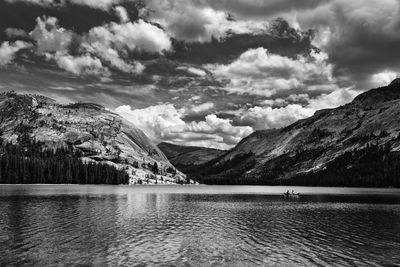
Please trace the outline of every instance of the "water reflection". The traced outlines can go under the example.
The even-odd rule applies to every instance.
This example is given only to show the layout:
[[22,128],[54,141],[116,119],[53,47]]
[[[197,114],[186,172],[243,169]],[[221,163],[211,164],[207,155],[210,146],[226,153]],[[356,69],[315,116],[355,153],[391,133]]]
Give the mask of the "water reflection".
[[358,196],[332,196],[319,195],[305,197],[300,201],[287,201],[278,195],[219,194],[173,193],[153,188],[135,189],[120,187],[85,187],[57,188],[52,195],[47,187],[24,188],[11,192],[0,188],[0,265],[117,265],[138,266],[147,265],[176,266],[217,266],[290,265],[337,265],[344,266],[363,265],[400,264],[398,249],[400,245],[400,206],[398,200],[384,198],[372,203],[363,203]]

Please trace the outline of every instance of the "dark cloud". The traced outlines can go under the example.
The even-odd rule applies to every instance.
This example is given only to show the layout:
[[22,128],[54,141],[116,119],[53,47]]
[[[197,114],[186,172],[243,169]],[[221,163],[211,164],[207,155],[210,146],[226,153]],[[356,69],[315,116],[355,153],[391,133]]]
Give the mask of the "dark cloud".
[[373,74],[386,70],[390,70],[400,72],[400,51],[399,47],[400,43],[400,2],[396,0],[370,1],[367,2],[358,0],[350,2],[339,0],[333,0],[330,3],[323,5],[316,9],[298,15],[299,23],[305,27],[311,27],[317,29],[319,35],[326,39],[322,42],[321,46],[329,55],[329,59],[335,66],[335,75],[347,77],[347,85],[357,85],[358,88],[366,90],[372,86],[370,79]]
[[176,41],[174,44],[175,52],[167,56],[172,59],[198,64],[215,63],[227,63],[235,59],[241,54],[247,50],[261,47],[266,48],[272,53],[293,58],[300,54],[307,54],[314,48],[311,44],[313,32],[310,31],[304,32],[297,31],[292,28],[291,29],[285,20],[280,20],[275,23],[278,31],[273,30],[270,34],[255,35],[253,34],[233,34],[222,40],[213,39],[211,42],[203,43],[189,43]]
[[45,6],[24,2],[9,2],[4,0],[0,0],[0,39],[4,41],[7,37],[5,32],[7,28],[15,28],[24,30],[28,32],[32,30],[35,26],[36,18],[45,15],[57,18],[61,27],[68,29],[70,29],[79,34],[83,32],[86,32],[93,27],[112,21],[117,21],[119,20],[115,12],[111,12],[106,10],[96,9],[87,6],[68,3],[63,7]]

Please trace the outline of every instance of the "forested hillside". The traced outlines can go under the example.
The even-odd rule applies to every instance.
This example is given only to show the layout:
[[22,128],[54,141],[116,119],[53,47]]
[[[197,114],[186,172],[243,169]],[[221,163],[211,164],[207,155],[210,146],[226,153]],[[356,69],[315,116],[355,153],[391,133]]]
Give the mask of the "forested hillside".
[[128,184],[129,177],[125,172],[107,164],[92,162],[85,163],[80,159],[82,156],[81,152],[66,148],[48,149],[43,149],[42,144],[29,141],[15,145],[7,143],[2,143],[0,149],[0,183],[15,184],[45,183],[56,184],[66,183],[71,184]]

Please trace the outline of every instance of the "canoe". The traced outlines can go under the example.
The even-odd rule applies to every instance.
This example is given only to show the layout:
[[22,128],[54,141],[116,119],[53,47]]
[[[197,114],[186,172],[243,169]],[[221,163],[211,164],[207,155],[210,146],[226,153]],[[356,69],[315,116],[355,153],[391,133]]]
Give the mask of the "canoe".
[[300,193],[294,193],[296,194],[291,193],[287,194],[288,193],[285,193],[283,194],[285,198],[300,198]]

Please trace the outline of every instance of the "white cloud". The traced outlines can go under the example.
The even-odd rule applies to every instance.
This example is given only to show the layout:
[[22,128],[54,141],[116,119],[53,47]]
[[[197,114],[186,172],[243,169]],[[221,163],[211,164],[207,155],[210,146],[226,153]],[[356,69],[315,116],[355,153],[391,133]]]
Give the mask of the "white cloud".
[[333,66],[327,63],[327,55],[323,53],[313,53],[307,58],[300,56],[296,59],[286,57],[269,53],[265,48],[258,48],[249,50],[240,55],[238,59],[228,65],[210,64],[205,66],[218,78],[223,79],[229,79],[229,83],[224,89],[232,93],[247,93],[257,95],[270,96],[274,94],[278,91],[311,86],[316,87],[330,86],[336,89],[332,73]]
[[70,55],[60,54],[56,54],[54,58],[56,62],[59,67],[77,75],[94,75],[109,76],[107,68],[103,67],[102,63],[98,58],[92,57],[88,54],[76,57]]
[[210,102],[206,102],[204,103],[203,103],[199,105],[195,105],[190,108],[190,111],[194,113],[201,113],[207,111],[215,107],[214,103]]
[[129,16],[126,9],[125,8],[121,6],[117,6],[116,8],[115,6],[115,10],[117,14],[120,19],[120,22],[123,23],[130,21]]
[[172,104],[162,104],[164,105],[151,106],[144,109],[136,109],[132,110],[130,106],[121,106],[116,109],[116,112],[143,130],[150,138],[156,142],[165,141],[170,141],[181,144],[190,145],[200,145],[209,147],[224,148],[228,148],[235,144],[252,132],[252,128],[248,126],[233,126],[230,120],[226,119],[222,119],[213,114],[206,116],[204,121],[186,123],[182,118],[184,114],[180,111],[176,110]]
[[135,50],[143,52],[154,53],[162,54],[164,51],[168,51],[172,49],[171,41],[168,35],[161,29],[153,25],[142,20],[140,20],[134,23],[130,22],[125,24],[118,24],[112,23],[110,28],[114,35],[114,42],[115,42],[122,46],[125,46],[131,50]]
[[142,20],[138,20],[137,22],[130,22],[119,24],[113,22],[107,25],[95,27],[91,29],[88,36],[88,40],[92,42],[100,42],[107,47],[113,46],[119,50],[127,49],[131,51],[148,52],[146,53],[162,54],[166,51],[170,51],[172,47],[171,41],[168,35],[161,29],[153,25]]
[[6,32],[7,37],[13,38],[14,37],[24,37],[28,36],[28,33],[25,31],[21,29],[15,28],[6,28],[5,32]]
[[193,74],[197,76],[203,77],[207,75],[207,72],[205,70],[193,67],[181,66],[179,66],[175,69],[179,70],[183,70],[191,74]]
[[39,54],[43,54],[49,52],[59,52],[66,53],[71,42],[73,33],[70,31],[58,26],[58,22],[57,18],[53,17],[46,17],[40,18],[39,16],[36,20],[37,23],[34,29],[30,32],[30,36],[36,41],[36,47]]
[[116,4],[120,2],[120,0],[69,0],[72,2],[76,4],[82,5],[86,5],[94,8],[103,9],[108,9],[111,5]]
[[0,49],[0,66],[4,66],[10,63],[14,60],[15,56],[16,53],[21,50],[24,49],[31,47],[32,45],[29,43],[21,41],[11,42],[11,43],[7,41],[1,44]]
[[113,67],[124,72],[129,73],[138,74],[142,73],[145,67],[139,62],[129,63],[120,57],[119,53],[114,49],[105,45],[104,43],[98,42],[92,42],[90,43],[83,43],[82,46],[85,50],[100,57],[101,59],[105,61]]
[[297,104],[290,104],[281,108],[263,107],[257,106],[244,111],[242,113],[238,120],[243,124],[250,125],[257,129],[267,129],[284,127],[298,120],[312,116],[317,110],[336,107],[347,103],[353,100],[353,99],[359,93],[351,89],[345,88],[333,92],[329,94],[324,94],[312,99],[308,99],[308,105],[304,106]]
[[81,55],[76,57],[69,55],[69,47],[73,38],[73,32],[58,26],[57,18],[49,17],[37,18],[37,24],[33,31],[30,32],[30,36],[36,41],[36,49],[38,54],[44,55],[49,59],[55,59],[59,67],[76,74],[104,74],[108,75],[108,71],[103,65],[105,64],[124,72],[128,73],[137,74],[142,73],[145,67],[140,62],[129,60],[125,60],[121,55],[126,55],[126,50],[160,54],[173,48],[170,40],[163,30],[142,20],[133,23],[126,21],[129,19],[126,10],[119,5],[116,9],[122,21],[121,25],[114,22],[109,24],[92,28],[87,35],[83,36],[79,47]]
[[83,50],[97,56],[115,68],[124,72],[136,74],[142,73],[145,68],[140,62],[124,59],[128,51],[133,51],[150,53],[155,54],[161,54],[172,49],[171,41],[168,35],[161,29],[153,25],[142,20],[135,22],[127,22],[128,17],[124,8],[119,6],[117,10],[121,19],[122,23],[118,24],[114,22],[105,25],[92,28],[89,32],[83,39],[81,46]]
[[309,104],[308,107],[314,109],[315,111],[320,109],[333,108],[337,107],[350,102],[360,93],[350,88],[342,88],[344,89],[336,90],[329,94],[324,94],[317,97],[309,100]]
[[150,13],[151,18],[160,24],[175,38],[179,40],[184,40],[190,42],[209,42],[214,38],[218,39],[226,37],[229,32],[238,33],[250,33],[263,32],[267,31],[267,22],[261,20],[251,21],[250,20],[242,21],[230,20],[226,12],[217,10],[206,6],[198,6],[186,0],[149,0],[147,3],[150,10],[155,11]]
[[371,80],[371,81],[374,86],[383,86],[387,85],[397,77],[399,76],[399,73],[388,70],[386,70],[372,75]]

